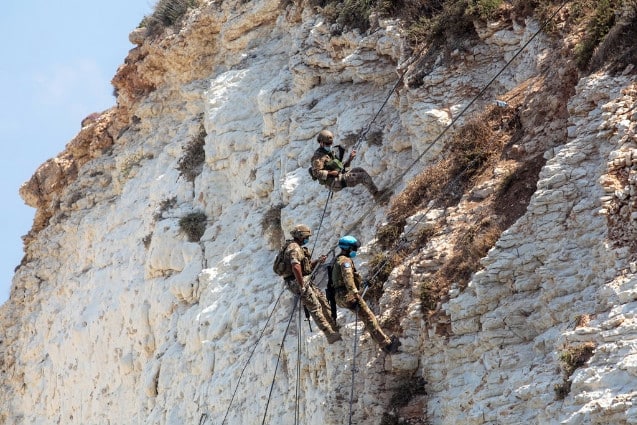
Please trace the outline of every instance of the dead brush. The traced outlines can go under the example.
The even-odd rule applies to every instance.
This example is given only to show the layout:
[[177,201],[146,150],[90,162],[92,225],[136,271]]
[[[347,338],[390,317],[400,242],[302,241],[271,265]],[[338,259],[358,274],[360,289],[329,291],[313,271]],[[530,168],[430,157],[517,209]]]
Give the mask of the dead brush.
[[145,16],[139,26],[147,28],[147,33],[151,36],[158,36],[163,30],[165,28],[179,25],[183,17],[189,9],[199,6],[200,4],[200,0],[160,0],[155,4],[153,13],[149,16]]
[[577,368],[582,367],[592,356],[596,347],[595,342],[589,342],[568,346],[560,353],[559,358],[561,362],[563,370],[567,378],[571,376]]
[[[389,254],[379,253],[373,256],[368,265],[369,270],[368,274],[370,277],[367,283],[369,286],[369,291],[371,298],[379,298],[382,293],[382,287],[389,277],[394,268],[404,260],[405,254],[401,252],[390,252]],[[380,291],[377,297],[373,297],[376,290]]]
[[188,182],[193,182],[197,176],[201,174],[205,160],[205,152],[204,148],[205,142],[205,138],[207,134],[203,124],[201,124],[198,134],[185,146],[183,147],[184,155],[178,160],[177,169],[180,173],[180,176],[185,178]]
[[198,242],[201,238],[205,232],[206,228],[207,221],[207,217],[205,213],[201,212],[193,212],[187,214],[179,219],[179,226],[182,232],[186,234],[189,242]]
[[447,285],[437,273],[422,282],[420,286],[419,297],[421,304],[421,308],[423,312],[428,312],[436,310],[439,301],[446,292]]
[[429,201],[438,197],[450,178],[452,167],[453,159],[448,157],[427,168],[408,183],[406,187],[392,202],[388,215],[390,223],[399,223],[415,213]]
[[492,108],[483,116],[473,119],[468,122],[457,131],[453,136],[449,145],[450,155],[454,160],[452,164],[453,168],[449,171],[454,175],[458,175],[463,174],[463,180],[467,181],[481,169],[483,165],[489,161],[494,155],[501,153],[501,147],[498,143],[494,143],[494,132],[490,126],[490,115],[496,109]]
[[281,243],[283,243],[285,236],[281,224],[281,213],[284,206],[283,203],[270,208],[262,217],[261,224],[264,235],[267,235],[270,246],[275,247],[279,247]]
[[392,221],[384,225],[379,228],[376,234],[376,242],[381,248],[386,250],[394,247],[399,238],[403,231],[405,224],[405,220],[394,222]]

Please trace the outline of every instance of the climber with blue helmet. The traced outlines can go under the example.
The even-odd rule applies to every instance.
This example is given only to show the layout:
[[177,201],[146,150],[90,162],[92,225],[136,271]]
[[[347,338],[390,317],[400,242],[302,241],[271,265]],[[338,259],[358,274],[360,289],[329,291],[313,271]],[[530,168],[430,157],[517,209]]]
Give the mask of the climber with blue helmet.
[[361,287],[363,282],[361,276],[357,271],[353,261],[361,244],[354,236],[347,235],[340,238],[338,242],[338,247],[342,250],[336,258],[332,269],[331,280],[337,305],[355,312],[361,320],[372,337],[385,353],[390,354],[396,353],[401,344],[397,337],[393,336],[389,337],[382,331],[374,314],[368,306],[360,293]]

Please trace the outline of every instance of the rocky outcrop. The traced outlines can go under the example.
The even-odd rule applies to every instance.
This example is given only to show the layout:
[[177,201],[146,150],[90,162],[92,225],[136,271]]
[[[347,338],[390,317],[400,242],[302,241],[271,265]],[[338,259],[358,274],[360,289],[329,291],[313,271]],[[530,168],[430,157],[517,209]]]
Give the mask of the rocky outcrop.
[[[327,127],[350,149],[368,124],[370,137],[359,144],[356,165],[366,168],[380,187],[393,187],[392,201],[420,171],[437,163],[450,140],[438,136],[539,28],[533,20],[479,28],[480,42],[426,65],[413,61],[397,22],[379,20],[372,32],[336,34],[309,5],[273,0],[249,2],[211,2],[188,13],[182,24],[154,38],[137,30],[130,37],[135,46],[112,81],[117,91],[117,106],[85,121],[80,132],[59,156],[42,165],[20,191],[26,202],[37,209],[35,226],[25,240],[25,258],[15,274],[10,301],[1,307],[0,375],[0,422],[15,424],[65,423],[198,424],[294,423],[296,413],[304,424],[342,424],[352,415],[353,423],[517,424],[522,423],[635,423],[634,276],[633,218],[634,83],[629,75],[595,74],[581,79],[556,40],[540,35],[457,121],[456,128],[488,111],[497,118],[496,99],[507,105],[493,134],[507,133],[502,156],[485,168],[468,191],[444,208],[428,203],[407,220],[402,238],[422,242],[404,256],[372,303],[384,328],[401,336],[402,353],[386,357],[346,310],[339,313],[344,341],[331,345],[293,314],[294,299],[270,270],[281,236],[301,221],[315,228],[315,253],[332,253],[338,236],[352,232],[365,243],[357,260],[366,275],[380,250],[375,238],[391,205],[377,204],[362,187],[336,192],[327,205],[327,190],[311,180],[306,171],[318,131]],[[423,308],[422,287],[446,263],[473,225],[499,214],[513,217],[468,282],[453,282],[431,311]],[[516,168],[527,179],[494,211],[501,182]],[[406,78],[378,114],[403,69],[420,76],[418,85]],[[206,229],[195,237],[186,225],[194,216]],[[429,232],[424,240],[414,237],[413,228]],[[357,370],[352,381],[354,345]]]

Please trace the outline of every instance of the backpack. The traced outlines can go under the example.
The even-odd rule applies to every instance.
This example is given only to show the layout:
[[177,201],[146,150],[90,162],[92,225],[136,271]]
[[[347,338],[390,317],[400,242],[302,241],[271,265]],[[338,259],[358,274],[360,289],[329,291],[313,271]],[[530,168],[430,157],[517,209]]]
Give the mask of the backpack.
[[284,276],[288,274],[288,268],[285,259],[285,252],[292,241],[288,240],[280,250],[277,254],[274,260],[273,265],[273,272],[280,276]]

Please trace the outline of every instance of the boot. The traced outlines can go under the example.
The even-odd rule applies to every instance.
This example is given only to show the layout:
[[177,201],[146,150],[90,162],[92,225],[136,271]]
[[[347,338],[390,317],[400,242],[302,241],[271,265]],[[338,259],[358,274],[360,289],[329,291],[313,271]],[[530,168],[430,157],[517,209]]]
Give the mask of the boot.
[[400,345],[402,345],[398,338],[397,337],[392,335],[390,338],[390,343],[383,347],[383,351],[387,354],[394,354],[398,352],[398,349]]
[[332,332],[334,333],[327,334],[326,336],[329,344],[332,344],[338,341],[341,341],[342,339],[341,335],[337,332]]
[[382,204],[387,204],[389,200],[391,193],[389,190],[385,189],[381,190],[376,190],[376,191],[372,193],[374,200]]

